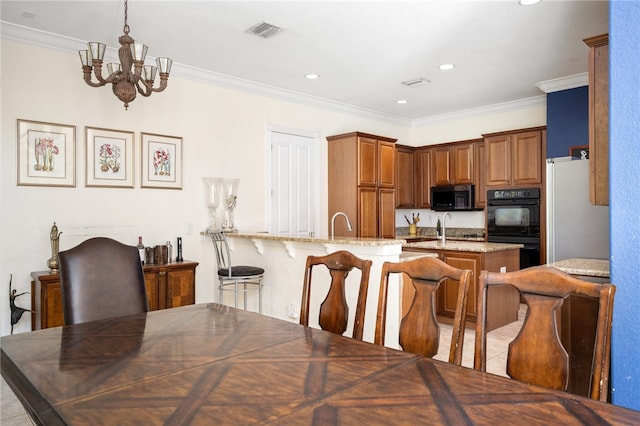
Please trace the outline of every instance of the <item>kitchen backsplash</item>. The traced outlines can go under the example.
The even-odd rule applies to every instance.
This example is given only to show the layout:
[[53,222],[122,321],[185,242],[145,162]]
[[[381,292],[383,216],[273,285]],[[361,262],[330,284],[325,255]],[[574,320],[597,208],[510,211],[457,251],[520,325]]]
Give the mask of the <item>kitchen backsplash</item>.
[[[484,233],[484,228],[464,228],[446,227],[445,232],[447,238],[460,238],[484,241],[485,236]],[[410,236],[408,226],[404,226],[402,227],[396,227],[396,237],[399,238],[413,237],[434,238],[436,237],[436,227],[417,227],[417,231],[415,236]]]

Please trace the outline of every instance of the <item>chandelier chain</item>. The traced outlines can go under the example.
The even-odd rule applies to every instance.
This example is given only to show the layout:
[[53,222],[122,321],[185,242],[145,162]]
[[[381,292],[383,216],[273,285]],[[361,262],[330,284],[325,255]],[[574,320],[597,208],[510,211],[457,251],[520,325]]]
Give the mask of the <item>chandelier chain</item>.
[[125,0],[124,3],[124,26],[123,31],[127,36],[129,33],[130,29],[128,25],[128,0]]

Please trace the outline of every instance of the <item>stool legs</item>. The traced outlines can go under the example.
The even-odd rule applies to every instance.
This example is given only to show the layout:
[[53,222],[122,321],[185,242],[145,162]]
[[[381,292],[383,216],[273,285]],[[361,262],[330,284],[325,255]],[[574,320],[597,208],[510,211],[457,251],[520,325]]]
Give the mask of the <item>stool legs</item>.
[[[234,307],[238,309],[238,294],[241,290],[243,293],[243,306],[244,310],[247,310],[248,300],[247,295],[248,291],[255,290],[255,288],[248,289],[248,285],[257,285],[258,294],[259,300],[259,313],[262,313],[262,289],[263,285],[262,282],[263,278],[261,277],[256,280],[250,281],[234,280],[233,282],[234,290],[233,288],[234,296]],[[219,282],[219,303],[224,305],[224,301],[223,297],[225,284],[224,285],[224,280],[220,279]],[[229,283],[225,285],[232,285]],[[242,287],[239,287],[241,283]]]

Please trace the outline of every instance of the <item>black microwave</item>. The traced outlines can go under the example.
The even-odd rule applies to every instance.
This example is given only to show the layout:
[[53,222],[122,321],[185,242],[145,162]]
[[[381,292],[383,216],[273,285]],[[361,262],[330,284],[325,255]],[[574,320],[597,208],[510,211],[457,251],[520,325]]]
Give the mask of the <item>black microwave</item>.
[[454,211],[475,210],[475,185],[471,184],[469,185],[449,185],[435,186],[431,188],[431,209],[437,211]]

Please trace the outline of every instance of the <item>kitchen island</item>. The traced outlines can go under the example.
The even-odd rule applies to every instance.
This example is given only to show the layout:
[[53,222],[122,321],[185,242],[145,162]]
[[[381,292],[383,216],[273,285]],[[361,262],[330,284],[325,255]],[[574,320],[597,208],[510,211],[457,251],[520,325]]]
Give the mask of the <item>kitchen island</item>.
[[[518,244],[492,243],[473,241],[455,241],[447,240],[444,244],[439,240],[406,243],[402,249],[407,252],[416,252],[433,253],[448,264],[461,269],[468,269],[472,271],[472,281],[469,288],[467,307],[467,323],[475,323],[477,311],[477,300],[479,293],[479,279],[480,271],[485,270],[492,272],[505,272],[519,270],[520,249],[524,245]],[[492,330],[517,320],[520,301],[518,292],[509,286],[490,288],[487,300],[487,330]],[[438,290],[436,311],[439,317],[444,320],[454,318],[457,295],[457,285],[450,284],[445,281]],[[402,300],[410,299],[412,295],[403,292],[413,292],[412,286],[403,286]]]
[[[370,273],[364,329],[364,340],[372,342],[374,336],[379,285],[382,265],[385,261],[398,262],[403,254],[402,247],[406,241],[402,239],[386,239],[313,236],[280,235],[263,232],[240,232],[226,234],[233,251],[232,256],[234,264],[240,264],[258,266],[265,269],[263,293],[263,313],[270,316],[295,322],[299,321],[299,314],[306,260],[308,255],[321,256],[340,250],[346,250],[361,258],[371,260],[373,264]],[[400,293],[399,278],[392,275],[389,296],[389,319],[387,323],[387,336],[386,345],[395,348],[399,348],[397,340],[400,317]],[[318,308],[324,297],[330,281],[328,270],[321,268],[314,269],[311,299],[310,326],[318,327]],[[360,276],[359,270],[354,270],[347,276],[347,301],[350,307],[349,327],[345,334],[351,336]],[[257,308],[257,298],[249,300],[249,309],[253,302]],[[224,303],[231,304],[229,299]]]

